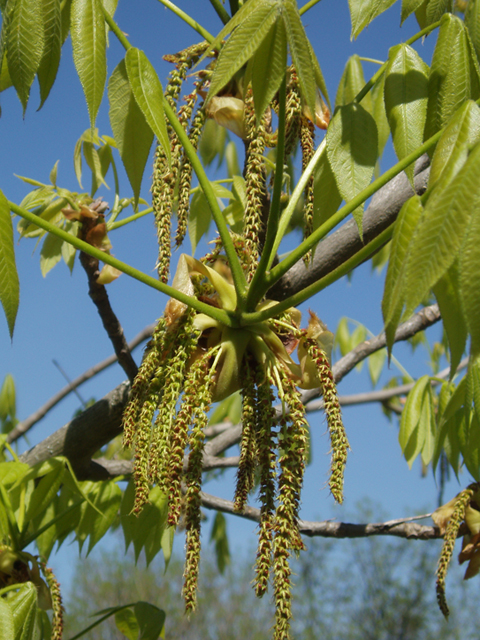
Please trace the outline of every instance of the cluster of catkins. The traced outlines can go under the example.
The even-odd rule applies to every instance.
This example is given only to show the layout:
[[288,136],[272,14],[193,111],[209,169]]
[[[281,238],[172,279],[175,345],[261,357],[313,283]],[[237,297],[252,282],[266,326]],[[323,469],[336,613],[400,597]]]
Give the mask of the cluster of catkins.
[[[333,336],[313,313],[307,329],[300,329],[300,311],[291,308],[279,318],[240,328],[230,327],[171,299],[148,345],[124,415],[124,443],[134,451],[135,513],[139,513],[148,499],[150,488],[155,484],[168,498],[168,525],[175,526],[183,514],[186,533],[186,558],[184,592],[187,611],[195,609],[200,546],[202,462],[208,411],[211,405],[240,390],[243,398],[242,435],[233,510],[242,513],[249,495],[258,487],[261,506],[255,587],[258,596],[264,595],[272,574],[276,612],[276,638],[287,638],[291,614],[291,587],[290,554],[304,548],[298,525],[301,486],[308,453],[308,426],[299,388],[322,387],[332,450],[330,489],[336,500],[342,501],[343,475],[348,446],[327,352]],[[225,264],[211,266],[183,254],[174,285],[184,291],[186,281],[196,297],[217,308],[226,308],[235,298],[234,288],[223,275]],[[274,406],[277,396],[282,405],[277,411]],[[298,364],[290,355],[297,349]]]
[[[155,484],[168,498],[168,525],[176,526],[181,516],[186,530],[186,560],[183,592],[188,612],[195,608],[200,549],[202,463],[209,407],[239,390],[243,396],[242,435],[233,510],[242,513],[249,495],[258,487],[261,509],[255,583],[256,595],[263,596],[272,577],[276,610],[275,639],[288,638],[291,614],[291,584],[290,555],[304,548],[298,525],[301,486],[308,453],[308,426],[299,388],[322,387],[332,448],[331,491],[336,500],[342,501],[343,473],[348,447],[329,359],[332,335],[312,313],[307,330],[300,328],[300,312],[293,308],[274,319],[239,328],[224,325],[171,299],[148,345],[124,415],[124,443],[134,451],[135,513],[139,513],[148,500],[151,487]],[[204,102],[216,61],[212,52],[206,69],[195,71],[192,91],[178,107],[180,91],[188,75],[209,47],[205,42],[165,58],[175,65],[164,93],[196,150],[207,118],[212,118],[242,138],[245,144],[245,205],[242,234],[233,238],[248,281],[253,277],[260,253],[270,202],[265,155],[266,148],[276,148],[277,134],[272,129],[272,114],[278,107],[274,98],[270,109],[257,121],[251,88],[244,87],[239,73],[218,95]],[[185,236],[189,214],[192,167],[175,132],[170,127],[171,162],[159,144],[156,151],[152,195],[159,246],[157,269],[161,281],[168,281],[171,244],[171,219],[174,211],[179,221],[174,241],[178,248]],[[222,261],[220,243],[213,253],[201,262],[182,255],[173,286],[219,309],[236,309],[236,294],[228,275],[228,266]],[[300,142],[304,167],[314,153],[314,124],[326,128],[329,115],[324,103],[313,117],[302,103],[296,71],[291,67],[287,77],[285,162]],[[305,235],[311,234],[313,217],[313,178],[306,185],[304,207]],[[297,348],[298,364],[290,355]],[[264,300],[257,309],[271,304]],[[274,409],[278,398],[282,409]]]

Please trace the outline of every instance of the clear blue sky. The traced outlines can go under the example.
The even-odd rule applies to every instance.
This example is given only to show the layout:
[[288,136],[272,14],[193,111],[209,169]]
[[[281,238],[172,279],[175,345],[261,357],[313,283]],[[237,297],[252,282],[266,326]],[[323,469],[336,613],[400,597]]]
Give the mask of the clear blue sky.
[[[72,379],[112,353],[95,308],[87,296],[86,276],[77,263],[71,277],[63,262],[42,279],[38,252],[32,256],[35,241],[23,240],[17,247],[17,262],[21,286],[21,301],[13,343],[9,339],[5,318],[0,315],[0,381],[8,371],[16,380],[19,419],[26,418],[65,384],[51,360],[56,359]],[[38,91],[34,87],[25,119],[12,89],[0,96],[2,115],[0,122],[0,187],[9,199],[19,203],[29,189],[13,173],[47,182],[51,167],[59,160],[58,183],[72,190],[78,189],[73,169],[73,145],[89,124],[84,97],[73,67],[70,42],[65,43],[58,79],[44,108],[37,113]],[[401,455],[397,440],[397,424],[388,422],[377,405],[344,409],[345,424],[352,448],[346,472],[345,492],[347,508],[367,496],[380,503],[391,518],[412,514],[419,509],[435,509],[437,488],[430,474],[422,480],[418,463],[410,470]],[[410,17],[400,31],[400,2],[372,23],[354,42],[350,41],[350,24],[347,0],[323,0],[304,16],[304,22],[322,68],[332,101],[345,63],[352,53],[385,61],[389,48],[418,32],[416,21]],[[132,3],[120,1],[116,19],[134,45],[145,50],[163,82],[171,67],[161,59],[164,53],[173,53],[199,40],[197,34],[155,0]],[[310,307],[334,330],[342,316],[354,318],[376,334],[382,330],[380,304],[384,276],[371,275],[370,266],[362,266],[349,283],[345,278],[312,301]],[[313,462],[306,474],[301,515],[305,519],[342,518],[342,508],[334,505],[326,487],[329,459],[323,414],[311,415]],[[161,295],[124,275],[108,287],[112,305],[122,323],[128,340],[162,314],[166,299]],[[153,276],[156,257],[156,240],[152,219],[148,217],[111,234],[114,255]],[[73,394],[52,411],[29,435],[29,447],[69,421],[80,403]],[[101,397],[124,379],[123,371],[116,365],[79,389],[84,398]],[[222,27],[208,0],[178,0],[178,4],[214,34]],[[232,517],[228,523],[232,546],[251,547],[254,541],[254,524]],[[409,347],[398,346],[394,353],[413,377],[426,373],[427,354],[420,350],[413,358]],[[340,385],[341,394],[370,390],[370,383],[364,371],[351,373]],[[205,490],[231,499],[233,473],[228,473],[221,481],[208,483]],[[110,37],[109,74],[124,54],[114,37]],[[101,133],[111,135],[106,98],[96,123]],[[421,56],[429,63],[434,39],[416,45]],[[148,162],[142,196],[149,202],[149,180],[152,162]],[[389,146],[382,162],[383,170],[392,164],[395,158]],[[123,170],[121,174],[122,196],[132,195]],[[376,64],[364,63],[366,78],[376,70]],[[458,489],[454,481],[445,493],[449,499]],[[107,201],[114,196],[104,188],[100,193]],[[439,336],[438,327],[430,335]]]

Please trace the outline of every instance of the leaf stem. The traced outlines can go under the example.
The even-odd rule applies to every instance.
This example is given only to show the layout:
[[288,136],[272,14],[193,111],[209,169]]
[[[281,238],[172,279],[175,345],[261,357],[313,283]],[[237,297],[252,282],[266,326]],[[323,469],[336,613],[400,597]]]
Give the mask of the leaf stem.
[[299,9],[299,14],[302,15],[319,2],[321,0],[309,0],[308,2]]
[[211,43],[214,41],[214,37],[205,29],[198,23],[186,13],[169,0],[159,0],[164,6],[168,8],[202,36],[207,42]]
[[69,243],[77,249],[86,253],[121,271],[131,277],[167,295],[224,324],[230,327],[237,326],[231,315],[223,310],[204,303],[191,296],[185,294],[168,285],[164,284],[150,276],[98,249],[49,222],[9,201],[11,211],[39,227]]
[[360,205],[394,177],[419,158],[424,153],[428,151],[436,144],[443,132],[443,128],[426,141],[426,142],[400,161],[369,185],[342,207],[322,225],[306,239],[266,276],[266,281],[269,289],[275,283],[297,262],[312,248],[336,226]]
[[224,7],[219,0],[210,0],[210,2],[220,18],[224,25],[225,25],[230,21],[230,17],[228,13],[225,9]]
[[367,259],[384,244],[389,241],[393,233],[395,223],[393,223],[375,238],[342,264],[327,275],[279,303],[262,311],[244,314],[241,322],[247,325],[261,322],[274,317],[280,313],[292,307],[296,307],[300,304],[338,280]]
[[128,50],[131,46],[122,30],[120,29],[115,21],[105,8],[102,1],[100,4],[102,8],[105,19],[108,25],[111,30],[116,36],[123,46]]
[[107,231],[111,231],[121,227],[129,223],[139,219],[153,212],[153,208],[151,207],[146,209],[133,215],[107,226]]
[[285,134],[286,124],[286,73],[279,88],[278,97],[279,106],[278,119],[276,161],[272,199],[270,204],[270,208],[268,217],[265,241],[260,260],[249,288],[246,303],[246,310],[253,310],[261,300],[263,293],[262,280],[264,281],[266,272],[273,261],[275,254],[275,242],[280,214],[280,203],[284,171]]

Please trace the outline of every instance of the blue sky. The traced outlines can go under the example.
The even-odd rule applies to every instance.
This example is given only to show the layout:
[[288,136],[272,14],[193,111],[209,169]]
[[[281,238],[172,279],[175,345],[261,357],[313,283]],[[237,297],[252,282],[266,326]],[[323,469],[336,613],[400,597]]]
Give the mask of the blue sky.
[[[71,276],[62,262],[43,278],[39,270],[39,253],[32,254],[35,241],[23,240],[17,246],[17,263],[21,286],[21,301],[13,343],[9,339],[6,322],[0,315],[0,382],[7,372],[15,376],[19,419],[24,419],[61,388],[65,382],[51,360],[56,359],[72,379],[113,351],[87,293],[86,276],[77,263]],[[47,182],[50,170],[59,159],[58,184],[75,191],[78,187],[73,169],[73,150],[75,142],[90,125],[82,89],[74,71],[70,41],[66,42],[57,81],[43,109],[37,113],[38,91],[34,87],[24,120],[20,103],[11,89],[0,96],[2,115],[0,119],[0,187],[9,199],[19,203],[29,189],[14,174],[31,177]],[[347,508],[368,497],[380,503],[389,517],[409,516],[420,509],[435,509],[437,488],[430,474],[422,480],[418,463],[410,471],[398,447],[396,422],[388,422],[378,406],[345,408],[344,418],[352,449],[346,472],[345,492]],[[304,16],[304,23],[319,60],[332,101],[347,58],[353,54],[385,61],[390,47],[409,38],[419,30],[415,20],[410,17],[400,30],[400,2],[376,20],[354,41],[350,41],[350,23],[347,0],[323,0]],[[129,3],[120,0],[116,18],[132,44],[144,50],[164,83],[170,68],[161,55],[173,53],[199,40],[199,36],[156,0]],[[376,334],[382,330],[380,307],[384,275],[372,275],[368,264],[359,269],[350,282],[345,278],[319,295],[308,305],[334,330],[342,316],[354,318]],[[312,430],[313,464],[307,469],[301,514],[304,519],[342,518],[342,507],[335,506],[326,486],[329,462],[325,422],[322,414],[314,414],[310,420]],[[122,323],[128,340],[162,314],[166,298],[124,275],[108,288],[112,305]],[[153,276],[156,257],[156,237],[150,216],[110,234],[115,256]],[[69,421],[80,403],[73,394],[47,415],[28,436],[30,447]],[[117,364],[79,389],[84,398],[101,397],[126,377]],[[208,0],[178,0],[178,5],[214,34],[222,27]],[[399,345],[393,352],[413,377],[426,373],[427,352],[420,350],[412,357],[410,347]],[[228,527],[232,546],[252,547],[255,525],[237,518],[229,518]],[[361,373],[353,372],[341,383],[339,390],[342,395],[371,389],[365,370]],[[231,499],[233,472],[206,486],[204,490]],[[110,37],[109,74],[124,54],[114,37]],[[97,123],[100,133],[112,135],[108,119],[108,104],[105,98]],[[435,36],[415,45],[421,56],[429,64]],[[147,164],[142,195],[149,202],[149,183],[151,162]],[[383,170],[394,163],[394,156],[389,144],[382,162]],[[123,168],[121,172],[122,197],[132,195]],[[445,493],[448,500],[459,489],[453,481]],[[377,65],[364,63],[367,78],[377,69]],[[103,189],[99,192],[108,201],[113,199],[113,193]],[[439,329],[434,327],[428,334],[438,339]],[[381,380],[388,380],[388,371]]]

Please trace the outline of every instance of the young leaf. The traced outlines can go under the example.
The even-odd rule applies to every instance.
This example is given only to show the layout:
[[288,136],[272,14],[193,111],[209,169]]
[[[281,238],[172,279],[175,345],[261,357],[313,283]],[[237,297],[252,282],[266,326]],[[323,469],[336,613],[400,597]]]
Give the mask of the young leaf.
[[[473,219],[479,217],[472,215],[477,209],[480,196],[480,184],[478,177],[480,170],[480,144],[477,144],[460,173],[455,178],[445,189],[436,189],[427,202],[424,213],[410,245],[407,258],[405,288],[406,315],[410,314],[454,262],[459,253],[469,220],[473,222],[472,235],[461,251],[460,278],[463,302],[471,297],[464,287],[467,283],[466,276],[471,278],[468,282],[468,287],[474,297],[477,287],[473,287],[475,269],[480,267],[474,258],[475,248],[471,243],[480,242]],[[467,326],[469,321],[467,312]]]
[[439,130],[445,126],[450,118],[463,103],[470,98],[476,100],[480,95],[480,86],[477,68],[473,60],[470,46],[464,24],[460,19],[450,14],[446,14],[442,19],[437,42],[434,52],[430,71],[427,113],[425,131],[425,138],[429,138]]
[[[376,124],[373,118],[360,104],[350,103],[337,109],[327,131],[326,142],[328,159],[337,183],[338,189],[346,203],[356,195],[371,182],[378,153],[378,144]],[[359,228],[360,235],[362,235],[362,224],[363,206],[358,208],[352,213]]]
[[401,25],[406,19],[410,15],[420,7],[424,0],[402,0],[401,15]]
[[0,618],[2,622],[0,626],[0,640],[11,640],[15,638],[15,630],[13,616],[13,612],[9,604],[9,601],[3,598],[0,598]]
[[434,23],[441,19],[443,15],[448,12],[452,12],[453,8],[453,0],[429,0],[426,9],[426,16],[427,24],[429,25]]
[[92,180],[91,197],[93,198],[100,185],[107,185],[104,179],[104,175],[98,151],[92,143],[88,141],[83,141],[83,153],[86,161],[92,173]]
[[315,168],[314,177],[314,206],[313,229],[317,229],[320,225],[327,221],[338,209],[343,199],[340,193],[326,153],[323,153],[320,160]]
[[478,57],[480,57],[480,4],[479,0],[469,0],[465,15],[465,24]]
[[117,514],[121,499],[121,490],[114,481],[108,481],[101,483],[97,483],[89,482],[83,483],[89,496],[95,508],[84,502],[81,507],[81,517],[76,531],[77,539],[81,549],[87,537],[89,537],[88,555],[99,540],[103,537],[110,527]]
[[134,604],[134,611],[139,627],[139,638],[142,640],[156,640],[160,637],[164,637],[164,628],[166,616],[165,612],[157,607],[147,602],[140,601]]
[[[392,135],[393,143],[397,156],[401,160],[412,152],[423,143],[423,135],[425,123],[428,91],[428,67],[419,56],[416,51],[407,45],[402,44],[394,47],[390,50],[388,63],[385,72],[385,84],[384,91],[386,112]],[[405,171],[412,185],[414,168],[413,163]]]
[[225,517],[222,513],[218,512],[216,513],[213,524],[210,537],[210,541],[215,543],[215,551],[218,569],[221,574],[223,574],[227,565],[230,564],[230,555]]
[[279,88],[286,71],[287,53],[287,39],[284,22],[278,19],[272,26],[270,30],[262,42],[249,64],[250,69],[247,73],[251,74],[252,87],[254,96],[254,103],[257,120],[261,118]]
[[136,617],[133,611],[129,608],[125,608],[115,612],[114,619],[115,617],[115,623],[119,631],[130,640],[137,640],[139,633],[139,625]]
[[[356,96],[365,85],[365,81],[362,64],[359,56],[355,54],[348,59],[338,86],[335,102],[335,107],[346,105],[353,101]],[[372,112],[372,102],[371,95],[369,92],[361,102],[362,106],[370,113]]]
[[32,582],[25,582],[18,591],[18,592],[12,595],[8,600],[10,606],[12,611],[15,630],[14,638],[20,640],[34,640],[36,637],[35,629],[36,623],[37,601],[37,590],[35,586]]
[[50,270],[61,260],[62,246],[64,242],[62,239],[48,232],[43,243],[40,255],[40,266],[43,278],[45,277]]
[[390,352],[393,344],[395,332],[401,316],[403,305],[404,270],[405,260],[410,242],[423,211],[421,200],[419,196],[413,196],[405,202],[397,218],[391,243],[390,256],[386,278],[382,303],[382,311],[385,324],[388,351]]
[[423,444],[424,426],[419,434],[418,428],[423,417],[425,417],[425,411],[424,407],[430,386],[430,378],[427,374],[418,379],[414,386],[408,395],[404,409],[402,413],[400,424],[399,439],[400,446],[410,466],[415,458],[422,449]]
[[131,88],[136,101],[142,112],[148,124],[157,138],[168,158],[170,158],[170,143],[163,111],[163,89],[154,68],[144,53],[133,47],[127,51],[125,58],[126,69]]
[[97,114],[102,100],[106,79],[107,70],[106,59],[106,33],[103,13],[100,0],[72,0],[71,11],[71,33],[74,61],[77,72],[84,91],[92,129],[94,128]]
[[44,45],[42,57],[38,69],[38,80],[40,88],[40,95],[41,101],[39,109],[42,107],[50,92],[56,77],[60,61],[62,41],[61,38],[61,4],[60,0],[41,0],[42,21],[44,32]]
[[26,109],[32,84],[40,64],[44,47],[44,40],[42,6],[41,0],[15,0],[15,2],[9,2],[6,11],[5,19],[6,29],[6,48],[8,52],[7,60],[10,77],[22,104],[24,114]]
[[432,160],[428,185],[429,189],[437,182],[445,186],[454,178],[466,162],[468,155],[473,147],[480,139],[480,108],[473,100],[469,100],[460,107],[452,117],[436,146]]
[[192,249],[192,254],[193,256],[199,241],[208,231],[211,220],[211,211],[202,189],[198,189],[193,195],[190,208],[188,231]]
[[31,495],[25,516],[25,520],[27,524],[34,518],[41,513],[48,507],[55,497],[61,485],[65,471],[65,466],[63,462],[59,461],[55,468],[49,473],[42,477],[40,481]]
[[396,2],[396,0],[349,0],[349,5],[352,25],[351,36],[352,39],[356,38],[363,29],[368,25],[378,16],[386,10]]
[[116,143],[134,193],[136,203],[138,202],[143,174],[153,140],[153,133],[136,101],[128,77],[125,63],[123,59],[113,72],[108,85],[108,92],[110,104],[110,120]]
[[[377,126],[378,138],[378,154],[379,158],[382,156],[384,148],[390,135],[390,128],[385,108],[384,94],[385,78],[385,74],[382,74],[381,78],[377,81],[372,89],[371,95],[372,105],[372,109],[371,113],[375,120]],[[362,101],[363,105],[366,99],[370,94],[368,94]]]
[[19,303],[19,281],[15,261],[13,230],[9,203],[0,189],[0,300],[2,304],[7,321],[11,339],[13,336],[14,327]]
[[[480,266],[480,190],[478,184],[478,177],[480,170],[480,162],[477,162],[477,186],[476,193],[471,194],[468,202],[464,206],[469,207],[470,219],[463,243],[459,252],[459,277],[460,293],[463,310],[463,315],[471,337],[471,357],[475,359],[480,353],[480,326],[478,320],[480,316],[480,288],[478,284],[478,277]],[[460,178],[467,173],[466,169],[470,162],[470,158],[479,157],[480,142],[466,163],[465,168],[461,173]],[[472,201],[475,196],[476,200]]]
[[456,261],[445,274],[437,283],[433,289],[436,298],[439,306],[445,331],[447,335],[450,354],[450,379],[452,379],[459,363],[465,350],[467,337],[467,328],[463,314],[459,289],[459,281],[458,264]]

